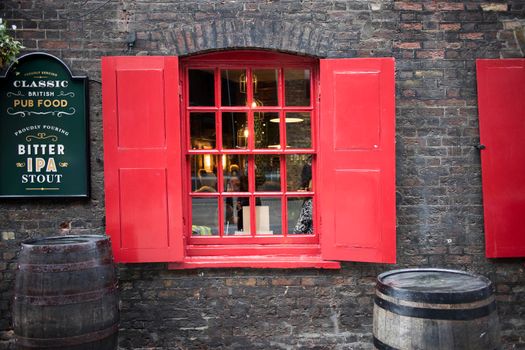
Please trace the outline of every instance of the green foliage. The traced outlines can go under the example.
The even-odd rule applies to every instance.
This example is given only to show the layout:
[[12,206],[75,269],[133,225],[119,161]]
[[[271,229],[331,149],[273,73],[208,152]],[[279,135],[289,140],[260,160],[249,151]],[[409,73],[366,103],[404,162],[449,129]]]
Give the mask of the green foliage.
[[[20,41],[15,40],[10,34],[7,27],[7,23],[0,18],[0,69],[4,66],[15,60],[17,55],[19,54],[20,50],[24,48]],[[16,26],[14,25],[9,28],[13,31],[16,30]]]

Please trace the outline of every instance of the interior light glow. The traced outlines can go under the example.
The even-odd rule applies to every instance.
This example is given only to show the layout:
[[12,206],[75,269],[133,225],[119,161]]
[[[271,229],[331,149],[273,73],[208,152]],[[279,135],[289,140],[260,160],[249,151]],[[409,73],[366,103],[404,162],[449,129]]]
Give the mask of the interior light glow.
[[211,172],[212,170],[212,162],[211,155],[207,154],[205,154],[204,157],[204,168],[207,172]]
[[[286,117],[285,119],[285,123],[299,123],[304,121],[304,119],[302,118],[290,117]],[[271,121],[269,122],[278,123],[280,122],[280,118],[273,118],[269,120]]]

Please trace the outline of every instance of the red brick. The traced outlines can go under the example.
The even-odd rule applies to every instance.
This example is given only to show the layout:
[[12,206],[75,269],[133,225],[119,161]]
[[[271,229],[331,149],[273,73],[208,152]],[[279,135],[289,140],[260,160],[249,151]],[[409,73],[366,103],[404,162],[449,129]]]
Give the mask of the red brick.
[[403,23],[400,25],[401,29],[410,30],[422,30],[423,28],[423,27],[422,23]]
[[423,8],[422,4],[412,2],[408,2],[400,1],[394,3],[394,9],[398,10],[415,11],[421,11],[424,9]]
[[402,93],[404,97],[415,97],[416,95],[416,94],[415,90],[409,89],[405,89],[407,90],[403,90]]
[[40,40],[38,43],[38,47],[41,49],[65,49],[69,48],[69,46],[68,42],[63,41],[59,40],[54,41],[48,40]]
[[428,11],[460,11],[464,10],[464,4],[462,3],[437,2],[437,3],[424,4],[424,9]]
[[467,40],[478,40],[483,39],[484,35],[483,33],[463,33],[465,34],[460,34],[460,39]]
[[439,25],[439,27],[441,30],[450,31],[457,31],[461,29],[461,24],[459,23],[443,23]]
[[421,51],[416,52],[416,58],[423,59],[442,59],[446,56],[444,50],[423,50]]
[[421,43],[419,42],[404,42],[400,43],[395,43],[394,46],[401,49],[420,49],[421,47]]

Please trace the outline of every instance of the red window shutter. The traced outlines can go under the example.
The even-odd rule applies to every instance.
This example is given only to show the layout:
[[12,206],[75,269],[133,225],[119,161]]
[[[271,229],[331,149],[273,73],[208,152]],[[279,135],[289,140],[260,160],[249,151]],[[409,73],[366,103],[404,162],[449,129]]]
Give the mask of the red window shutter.
[[481,151],[482,179],[486,249],[486,257],[525,257],[525,226],[522,220],[525,212],[525,92],[525,59],[499,59],[491,60],[483,59],[477,61],[477,73],[480,141],[486,148]]
[[321,59],[320,64],[320,87],[321,95],[319,133],[319,180],[317,184],[318,203],[317,207],[320,219],[320,234],[322,255],[324,259],[352,261],[394,263],[396,251],[395,180],[395,103],[394,58],[374,58],[372,59]]
[[104,57],[102,61],[102,82],[104,142],[104,167],[106,202],[106,218],[107,232],[111,237],[115,261],[120,262],[169,262],[182,261],[184,256],[183,240],[181,130],[179,111],[179,77],[178,59],[174,57]]

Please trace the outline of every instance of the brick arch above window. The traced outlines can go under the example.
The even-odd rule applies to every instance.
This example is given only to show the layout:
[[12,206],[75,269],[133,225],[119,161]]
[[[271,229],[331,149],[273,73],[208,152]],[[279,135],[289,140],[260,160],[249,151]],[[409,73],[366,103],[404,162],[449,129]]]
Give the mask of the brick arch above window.
[[164,32],[165,41],[168,51],[179,56],[208,51],[240,48],[269,49],[292,53],[296,53],[322,57],[328,56],[333,34],[322,27],[300,22],[288,22],[263,20],[247,21],[236,19],[225,19],[193,24]]

